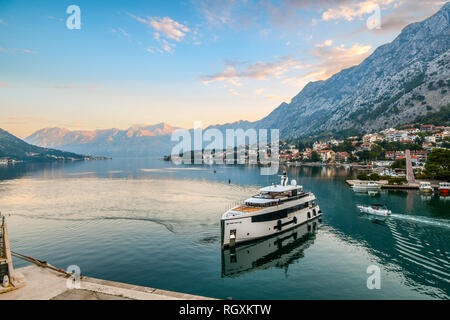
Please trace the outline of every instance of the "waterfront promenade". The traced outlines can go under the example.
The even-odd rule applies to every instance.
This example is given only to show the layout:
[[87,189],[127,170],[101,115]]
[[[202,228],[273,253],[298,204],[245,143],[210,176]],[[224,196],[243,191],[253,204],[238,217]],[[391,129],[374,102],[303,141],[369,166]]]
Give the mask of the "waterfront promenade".
[[82,277],[79,283],[80,287],[68,288],[67,284],[68,278],[63,274],[47,269],[42,268],[35,265],[31,265],[26,267],[14,270],[26,281],[24,286],[13,291],[0,294],[0,300],[212,300],[211,298],[158,289],[127,284],[87,277]]

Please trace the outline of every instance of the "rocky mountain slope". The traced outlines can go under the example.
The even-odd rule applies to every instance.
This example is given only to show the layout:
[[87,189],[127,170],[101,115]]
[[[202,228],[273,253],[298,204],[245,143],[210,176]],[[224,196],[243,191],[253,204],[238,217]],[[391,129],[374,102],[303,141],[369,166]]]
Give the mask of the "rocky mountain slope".
[[309,83],[289,104],[284,103],[263,119],[252,124],[258,128],[280,128],[282,138],[306,136],[325,131],[340,131],[352,128],[365,132],[376,130],[409,122],[428,112],[438,111],[441,106],[447,105],[450,101],[450,3],[447,3],[434,15],[422,22],[412,24],[404,28],[399,36],[391,43],[381,46],[358,66],[343,70],[327,80]]
[[49,149],[36,146],[29,144],[0,128],[0,158],[6,158],[14,160],[29,161],[43,161],[66,160],[82,160],[91,158],[83,155],[61,151],[59,150]]

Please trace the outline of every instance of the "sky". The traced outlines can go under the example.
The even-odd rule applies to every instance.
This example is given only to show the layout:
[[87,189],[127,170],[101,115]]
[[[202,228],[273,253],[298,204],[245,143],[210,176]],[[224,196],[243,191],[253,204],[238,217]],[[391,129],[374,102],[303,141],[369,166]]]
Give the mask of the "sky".
[[[195,121],[201,121],[204,126],[244,120],[254,121],[263,118],[283,102],[289,102],[310,81],[324,80],[343,69],[359,64],[379,46],[393,40],[407,24],[425,19],[437,11],[447,1],[431,0],[227,0],[138,1],[101,0],[17,1],[0,0],[0,127],[19,137],[23,138],[44,127],[62,127],[73,130],[91,130],[111,128],[125,129],[135,124],[152,124],[164,122],[177,127],[192,128]],[[80,28],[67,28],[78,20],[72,18],[74,11],[66,11],[73,4],[80,9]]]

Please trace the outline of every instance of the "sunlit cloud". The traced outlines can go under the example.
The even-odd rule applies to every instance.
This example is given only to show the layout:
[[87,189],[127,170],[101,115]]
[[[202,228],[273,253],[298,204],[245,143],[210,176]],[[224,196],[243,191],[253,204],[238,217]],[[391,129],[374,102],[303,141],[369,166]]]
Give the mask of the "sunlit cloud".
[[179,42],[183,39],[190,30],[188,27],[174,20],[169,17],[151,17],[143,18],[136,16],[132,14],[127,14],[138,21],[147,25],[155,30],[154,38],[159,40],[160,35],[164,35],[168,39],[170,39]]
[[151,48],[147,48],[146,51],[150,53],[154,53],[156,49],[160,53],[168,52],[166,53],[173,53],[174,49],[177,46],[173,43],[170,43],[169,40],[177,42],[181,42],[185,38],[188,33],[193,33],[193,39],[195,44],[200,44],[196,36],[197,32],[192,30],[188,27],[174,20],[169,17],[149,17],[145,18],[139,17],[130,13],[126,13],[131,17],[141,23],[145,24],[154,30],[153,35],[153,39],[162,44],[160,49]]
[[400,1],[395,3],[392,10],[389,12],[382,14],[381,19],[382,24],[380,28],[368,29],[365,24],[356,30],[353,34],[364,32],[370,32],[378,34],[381,34],[400,31],[406,26],[412,23],[424,20],[425,19],[435,13],[440,7],[446,3],[446,1],[432,0],[422,0],[420,1]]
[[264,92],[264,88],[260,88],[255,90],[254,91],[255,96],[256,95],[260,95]]
[[278,78],[287,72],[293,69],[302,67],[301,62],[289,57],[285,57],[273,62],[267,62],[265,63],[260,61],[249,65],[245,63],[243,66],[229,65],[223,71],[210,75],[203,76],[200,80],[205,84],[213,82],[224,81],[237,85],[239,85],[241,79],[249,79],[264,80],[272,77]]
[[351,21],[357,18],[360,18],[365,15],[372,12],[380,6],[385,6],[391,4],[395,2],[399,2],[401,0],[365,0],[367,1],[358,2],[354,1],[351,3],[342,4],[335,8],[331,8],[326,11],[322,14],[322,19],[326,21],[331,20],[337,20],[342,19],[347,21]]
[[290,76],[283,79],[282,83],[302,89],[308,82],[321,80],[325,80],[344,69],[346,69],[359,64],[370,55],[372,47],[369,45],[362,45],[356,44],[349,48],[347,48],[343,45],[332,47],[332,41],[328,40],[321,43],[317,43],[311,53],[317,63],[308,66],[308,72],[297,76]]
[[0,81],[0,87],[9,87],[10,85],[10,84],[6,82]]
[[190,30],[189,28],[175,21],[168,17],[160,18],[157,17],[153,18],[149,18],[148,24],[153,27],[157,31],[162,33],[168,38],[177,41],[181,41]]
[[312,53],[318,62],[314,67],[316,70],[306,75],[306,77],[311,77],[317,80],[321,80],[326,79],[342,70],[359,64],[370,55],[372,47],[369,45],[362,45],[356,44],[349,48],[347,48],[343,45],[332,47],[330,43],[330,45],[326,46],[315,46]]
[[172,53],[173,53],[173,51],[175,47],[175,45],[170,43],[167,41],[163,39],[162,42],[162,48],[165,52]]

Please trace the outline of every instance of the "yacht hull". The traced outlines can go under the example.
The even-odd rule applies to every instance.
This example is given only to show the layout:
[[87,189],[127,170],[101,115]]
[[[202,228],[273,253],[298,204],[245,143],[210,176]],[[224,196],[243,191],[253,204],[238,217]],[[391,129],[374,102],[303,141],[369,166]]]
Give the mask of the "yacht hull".
[[[221,238],[222,248],[225,248],[271,236],[287,231],[301,225],[320,217],[322,213],[318,205],[310,206],[297,210],[291,210],[296,205],[280,206],[271,211],[266,211],[253,215],[247,215],[224,219],[221,219]],[[275,220],[270,218],[275,216]],[[279,214],[281,211],[283,214]]]

